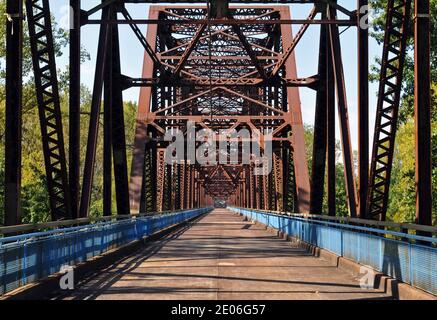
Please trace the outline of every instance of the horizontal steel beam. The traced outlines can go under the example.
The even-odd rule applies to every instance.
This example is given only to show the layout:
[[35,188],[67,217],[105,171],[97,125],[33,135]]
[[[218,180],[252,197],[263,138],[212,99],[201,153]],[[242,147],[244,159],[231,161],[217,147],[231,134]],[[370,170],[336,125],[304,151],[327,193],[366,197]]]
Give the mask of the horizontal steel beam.
[[[124,3],[142,4],[147,3],[166,3],[164,4],[173,3],[181,3],[185,4],[189,1],[185,0],[124,0],[123,2],[118,0],[107,0],[87,11],[88,16],[93,14],[99,11],[108,5],[118,1]],[[274,5],[283,4],[319,4],[328,3],[336,9],[350,16],[352,13],[348,10],[342,6],[330,0],[276,0]],[[270,0],[232,0],[228,3],[239,4],[253,4],[252,8],[258,4],[270,4],[273,2]],[[188,3],[195,4],[200,4],[205,5],[206,0],[193,0]],[[235,9],[235,7],[233,8],[230,9]]]
[[230,78],[214,79],[204,78],[190,80],[177,78],[132,78],[122,75],[123,90],[133,87],[148,87],[164,85],[169,86],[182,86],[180,87],[189,86],[205,87],[216,86],[248,86],[252,87],[257,85],[261,86],[268,85],[282,85],[288,87],[307,87],[315,89],[319,83],[318,77],[314,76],[306,78],[290,79],[285,79],[277,78],[264,80],[259,78]]
[[147,24],[170,25],[203,25],[208,23],[211,25],[278,25],[286,24],[288,25],[292,24],[296,25],[309,24],[315,25],[328,24],[334,24],[340,26],[358,26],[357,20],[335,19],[318,19],[314,20],[300,19],[268,20],[235,19],[231,20],[214,19],[208,20],[204,19],[196,20],[187,19],[187,20],[178,19],[172,20],[148,19],[117,20],[114,19],[106,21],[98,19],[91,19],[84,21],[84,24],[117,24],[121,25],[126,24]]

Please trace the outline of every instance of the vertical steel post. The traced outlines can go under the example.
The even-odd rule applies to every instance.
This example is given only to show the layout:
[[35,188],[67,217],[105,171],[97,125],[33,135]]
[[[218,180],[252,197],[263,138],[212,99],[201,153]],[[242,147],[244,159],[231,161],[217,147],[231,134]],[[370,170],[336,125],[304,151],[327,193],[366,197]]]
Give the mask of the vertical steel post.
[[194,166],[190,164],[189,166],[190,176],[190,193],[189,197],[190,201],[190,209],[193,208],[194,208],[194,197],[195,179],[195,173]]
[[[350,216],[356,217],[356,189],[353,164],[352,145],[351,147],[349,120],[346,91],[343,66],[341,51],[341,45],[338,25],[330,25],[330,36],[333,65],[337,93],[338,107],[338,111],[340,122],[340,127],[345,175],[347,198]],[[329,18],[334,19],[336,16],[334,10],[328,10]]]
[[254,176],[255,184],[255,189],[254,196],[255,200],[254,203],[255,203],[254,207],[255,209],[259,209],[261,208],[260,203],[260,198],[261,192],[260,185],[259,181],[260,182],[259,176]]
[[327,62],[326,61],[327,69],[326,79],[327,111],[327,165],[328,169],[327,172],[327,185],[328,215],[331,216],[336,216],[336,158],[335,115],[335,80],[332,59],[332,52],[330,49],[330,39],[328,36],[327,43],[327,56],[326,54]]
[[415,0],[415,117],[416,139],[416,186],[417,190],[416,211],[416,223],[424,225],[432,225],[432,187],[431,183],[432,171],[431,163],[432,159],[431,154],[431,113],[430,68],[430,0]]
[[[123,101],[122,86],[120,82],[121,74],[121,60],[120,53],[119,32],[118,25],[114,24],[112,27],[111,36],[112,34],[112,48],[111,85],[112,83],[111,92],[112,96],[111,113],[111,132],[112,136],[111,140],[112,144],[114,174],[115,188],[117,207],[117,214],[124,215],[130,214],[129,193],[129,186],[128,171],[126,149],[126,142],[125,125]],[[112,15],[113,20],[117,18],[117,13],[114,7],[114,11]]]
[[368,27],[368,21],[365,19],[368,12],[368,0],[358,0],[358,86],[358,122],[359,138],[358,145],[359,187],[358,199],[359,209],[359,217],[364,218],[367,216],[366,211],[366,207],[369,173],[369,75],[369,50]]
[[21,191],[21,172],[22,108],[22,52],[23,30],[23,10],[22,1],[8,0],[6,6],[6,13],[9,15],[6,23],[6,100],[5,131],[5,179],[4,183],[5,193],[5,218],[4,225],[15,225],[21,223],[20,193]]
[[193,197],[193,206],[194,208],[198,208],[199,206],[199,189],[198,174],[197,170],[194,169],[194,180]]
[[[293,158],[296,191],[297,195],[297,211],[303,213],[308,213],[310,208],[310,181],[308,169],[308,163],[306,158],[304,134],[304,129],[302,117],[300,97],[298,88],[287,88],[288,109],[291,118],[292,134]],[[296,78],[297,76],[296,62],[294,53],[292,53],[285,64],[285,76],[291,78]],[[283,45],[285,49],[290,46],[292,42],[292,30],[291,25],[282,24],[280,28]],[[282,5],[279,10],[281,18],[285,20],[290,19],[290,8]]]
[[[105,64],[104,87],[104,109],[103,124],[104,128],[103,139],[103,214],[109,217],[112,213],[112,134],[112,111],[114,102],[113,97],[113,48],[113,28],[112,24],[107,30],[108,34],[106,58]],[[110,14],[111,18],[113,18],[113,6],[110,6],[111,13]]]
[[[326,91],[327,87],[327,74],[326,65],[328,29],[328,25],[321,25],[320,34],[319,57],[319,65],[318,73],[320,80],[319,87],[317,93],[315,114],[314,129],[312,168],[310,214],[322,214],[325,175],[326,161],[327,135],[327,95]],[[326,18],[326,9],[322,14],[322,18]]]
[[403,73],[407,48],[407,42],[409,35],[409,27],[411,0],[388,0],[385,28],[383,51],[381,61],[381,65],[378,98],[376,108],[375,126],[372,150],[372,159],[370,167],[368,196],[366,213],[367,219],[378,219],[385,222],[389,198],[389,193],[396,134],[398,123],[398,116],[402,90]]
[[80,98],[81,76],[80,72],[81,56],[81,0],[70,0],[70,10],[73,10],[73,19],[70,23],[70,59],[69,63],[70,75],[69,110],[69,182],[70,190],[71,212],[73,219],[79,216],[78,208],[79,210],[80,168]]
[[[97,143],[100,114],[100,107],[102,98],[103,80],[104,76],[108,37],[108,31],[110,24],[102,24],[100,30],[97,57],[95,75],[89,125],[87,144],[85,163],[83,177],[82,192],[81,197],[79,217],[86,217],[88,216],[91,199],[95,160]],[[109,7],[105,7],[102,12],[102,19],[107,21],[110,17],[110,12]]]
[[164,190],[163,191],[164,197],[163,201],[164,205],[164,210],[172,210],[172,208],[174,201],[173,196],[172,198],[173,192],[172,193],[173,185],[173,179],[172,179],[174,174],[173,170],[172,165],[168,164],[164,162],[165,172]]
[[[145,87],[140,89],[140,94],[138,106],[136,127],[135,131],[134,148],[132,158],[132,162],[129,189],[130,208],[133,213],[138,212],[140,207],[142,181],[144,174],[144,157],[146,140],[148,132],[147,117],[150,112],[152,99],[152,87]],[[145,78],[152,78],[154,75],[154,68],[155,68],[153,60],[147,52],[144,54],[144,61],[142,75]],[[158,25],[156,24],[150,24],[147,29],[147,40],[150,45],[152,50],[156,49]],[[159,15],[159,10],[155,7],[150,7],[149,19],[158,19]]]

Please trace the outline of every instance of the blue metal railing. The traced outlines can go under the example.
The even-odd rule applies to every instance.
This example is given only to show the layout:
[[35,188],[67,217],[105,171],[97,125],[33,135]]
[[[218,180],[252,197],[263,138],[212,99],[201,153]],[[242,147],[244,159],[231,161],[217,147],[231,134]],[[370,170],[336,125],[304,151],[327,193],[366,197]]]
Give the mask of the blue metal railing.
[[72,266],[78,263],[86,261],[98,255],[131,242],[153,234],[166,228],[183,222],[208,212],[212,208],[203,208],[149,216],[134,217],[119,221],[99,222],[99,223],[32,233],[8,237],[0,238],[0,295],[58,272],[64,266],[68,265]]
[[[315,219],[248,209],[229,207],[230,210],[243,215],[253,221],[257,221],[263,224],[281,231],[290,236],[329,251],[339,256],[347,258],[364,265],[369,266],[378,271],[430,293],[437,295],[437,248],[431,244],[437,242],[436,238],[413,235],[367,227],[337,223]],[[402,241],[384,237],[384,235],[398,236],[411,241]],[[413,243],[419,241],[430,245]]]

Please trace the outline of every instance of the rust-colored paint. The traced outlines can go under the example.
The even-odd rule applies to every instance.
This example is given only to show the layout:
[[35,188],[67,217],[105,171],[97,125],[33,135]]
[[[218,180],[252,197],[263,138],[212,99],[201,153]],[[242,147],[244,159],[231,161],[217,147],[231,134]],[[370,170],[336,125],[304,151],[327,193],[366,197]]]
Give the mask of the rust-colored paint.
[[[144,166],[145,143],[147,138],[147,129],[148,125],[147,121],[150,110],[152,87],[145,87],[140,90],[139,102],[137,114],[133,155],[132,160],[131,175],[129,187],[130,206],[132,214],[139,212]],[[145,78],[153,78],[154,66],[152,58],[145,52],[142,76]],[[147,31],[147,41],[154,50],[156,47],[157,25],[149,25]],[[159,14],[159,7],[150,6],[149,17],[151,18],[157,19]]]

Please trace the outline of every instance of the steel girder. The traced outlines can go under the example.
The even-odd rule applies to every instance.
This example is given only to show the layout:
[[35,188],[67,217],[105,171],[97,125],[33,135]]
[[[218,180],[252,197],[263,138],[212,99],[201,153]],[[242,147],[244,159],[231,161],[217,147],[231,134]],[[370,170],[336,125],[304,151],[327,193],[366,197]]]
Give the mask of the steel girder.
[[[108,42],[111,37],[110,28],[109,24],[100,27],[99,39],[93,88],[90,115],[89,118],[89,126],[84,168],[80,206],[79,209],[79,217],[88,217],[91,200],[95,161],[97,144],[100,119],[102,95],[105,71],[107,67],[107,62]],[[105,7],[102,12],[102,18],[108,20],[111,16],[111,7]]]
[[144,175],[142,183],[141,192],[141,203],[140,212],[146,213],[155,212],[157,209],[157,202],[158,197],[157,188],[157,179],[159,171],[157,171],[158,165],[156,146],[152,141],[148,141],[145,146],[144,165]]
[[4,206],[5,218],[4,225],[15,225],[21,223],[21,160],[22,138],[22,73],[23,67],[22,63],[23,51],[23,1],[7,0],[6,7],[7,12],[6,27],[6,74],[5,91],[6,95],[5,108],[5,164],[4,193],[5,197]]
[[384,221],[386,216],[389,196],[389,190],[396,132],[401,93],[408,34],[411,4],[411,0],[389,0],[386,21],[386,30],[384,41],[380,80],[377,105],[373,148],[371,166],[366,218],[374,218]]
[[52,220],[71,219],[70,193],[68,183],[68,178],[66,158],[65,154],[61,112],[56,67],[49,0],[26,0],[26,7],[30,44],[32,56],[36,94],[37,99],[41,130],[46,176]]
[[[341,139],[344,168],[344,172],[346,185],[346,191],[349,214],[353,217],[357,217],[357,203],[356,199],[357,195],[356,189],[355,176],[353,165],[353,159],[348,111],[348,107],[345,83],[344,74],[341,51],[340,35],[338,26],[334,25],[330,25],[329,28],[330,42],[333,61],[333,68],[337,94],[337,100]],[[328,8],[328,17],[335,17],[337,12],[332,8]]]
[[[276,67],[282,51],[292,45],[291,27],[268,25],[217,26],[163,25],[150,25],[146,40],[156,52],[150,53],[147,49],[145,54],[143,79],[161,79],[161,84],[153,81],[141,84],[140,103],[130,189],[132,210],[137,210],[140,206],[138,195],[143,160],[142,147],[146,138],[158,141],[163,148],[167,145],[161,137],[170,129],[179,129],[186,135],[188,121],[194,121],[197,128],[208,128],[217,133],[223,129],[245,129],[258,136],[272,132],[274,143],[290,147],[296,144],[293,162],[299,175],[297,179],[300,210],[306,212],[309,201],[309,181],[304,149],[303,129],[297,85],[308,86],[318,78],[295,80],[295,86],[291,87],[289,79],[297,79],[294,54],[290,51],[287,59],[282,60],[279,75],[265,79]],[[196,182],[198,187],[202,187],[202,195],[196,190],[198,201],[209,201],[208,196],[227,200],[233,193],[238,192],[237,200],[247,205],[250,180],[242,167],[242,179],[239,183],[228,169],[236,166],[218,166],[214,169],[191,165],[198,175]],[[150,18],[163,20],[170,19],[196,19],[207,16],[206,7],[151,7]],[[234,15],[228,19],[237,19],[241,16],[251,19],[289,19],[289,11],[287,7],[260,8],[235,7],[230,10]],[[287,189],[284,185],[288,180],[273,176],[284,173],[273,170],[269,178],[263,179],[265,185],[271,187],[271,191]],[[282,207],[282,197],[272,195],[269,207]],[[237,82],[252,81],[256,86],[241,87]],[[197,84],[188,86],[187,80]],[[267,188],[263,197],[269,197]],[[154,61],[154,56],[158,57],[159,62]],[[166,77],[172,81],[165,82]]]
[[[432,225],[432,162],[431,139],[431,84],[430,63],[431,59],[430,36],[431,25],[430,8],[430,0],[415,0],[415,84],[415,125],[416,143],[415,150],[416,160],[415,165],[416,197],[416,223],[424,225]],[[431,234],[421,233],[431,237]]]
[[[117,214],[130,214],[129,201],[129,196],[126,149],[122,89],[120,82],[120,75],[121,71],[119,37],[117,25],[106,24],[101,26],[100,31],[93,90],[86,152],[79,214],[80,218],[88,216],[91,202],[93,180],[100,119],[101,102],[103,89],[105,84],[105,116],[106,121],[105,136],[105,175],[106,188],[104,195],[105,210],[111,211],[111,204],[112,198],[110,190],[111,172],[111,167],[109,159],[112,150],[117,209]],[[102,19],[108,20],[117,16],[118,8],[115,4],[104,8],[102,12]]]
[[[354,17],[354,12],[353,12],[338,4],[332,0],[279,0],[274,3],[279,5],[279,3],[291,5],[292,4],[306,4],[313,3],[318,6],[325,4],[329,4],[336,9],[340,11],[344,14],[350,17]],[[271,1],[267,0],[225,0],[221,2],[227,2],[228,4],[224,4],[227,8],[225,13],[229,13],[229,7],[229,3],[233,3],[235,4],[242,3],[249,3],[253,6],[250,7],[259,7],[263,6],[267,4],[271,5]],[[102,3],[84,12],[84,17],[88,18],[97,12],[101,10],[107,6],[116,2],[118,0],[103,0]],[[161,3],[183,3],[186,8],[191,7],[186,5],[186,0],[172,0],[168,1],[164,0],[124,0],[123,3]],[[202,0],[194,0],[189,3],[204,5],[206,1]],[[217,0],[209,0],[211,7],[214,7],[214,2]],[[212,15],[213,22],[216,18],[221,19]]]
[[70,196],[72,217],[76,219],[79,215],[80,183],[80,132],[81,80],[81,0],[70,0],[70,6],[73,10],[73,14],[70,31],[70,48],[69,68],[70,72],[69,107],[69,176]]
[[[312,163],[311,192],[310,214],[317,214],[322,212],[325,183],[325,174],[327,150],[327,146],[328,142],[327,137],[327,118],[328,114],[327,101],[327,59],[332,55],[327,56],[330,49],[329,45],[329,26],[322,25],[320,32],[319,57],[319,69],[318,73],[320,77],[321,84],[317,93],[316,100],[314,126],[313,154]],[[321,17],[327,17],[327,7],[325,7]]]

